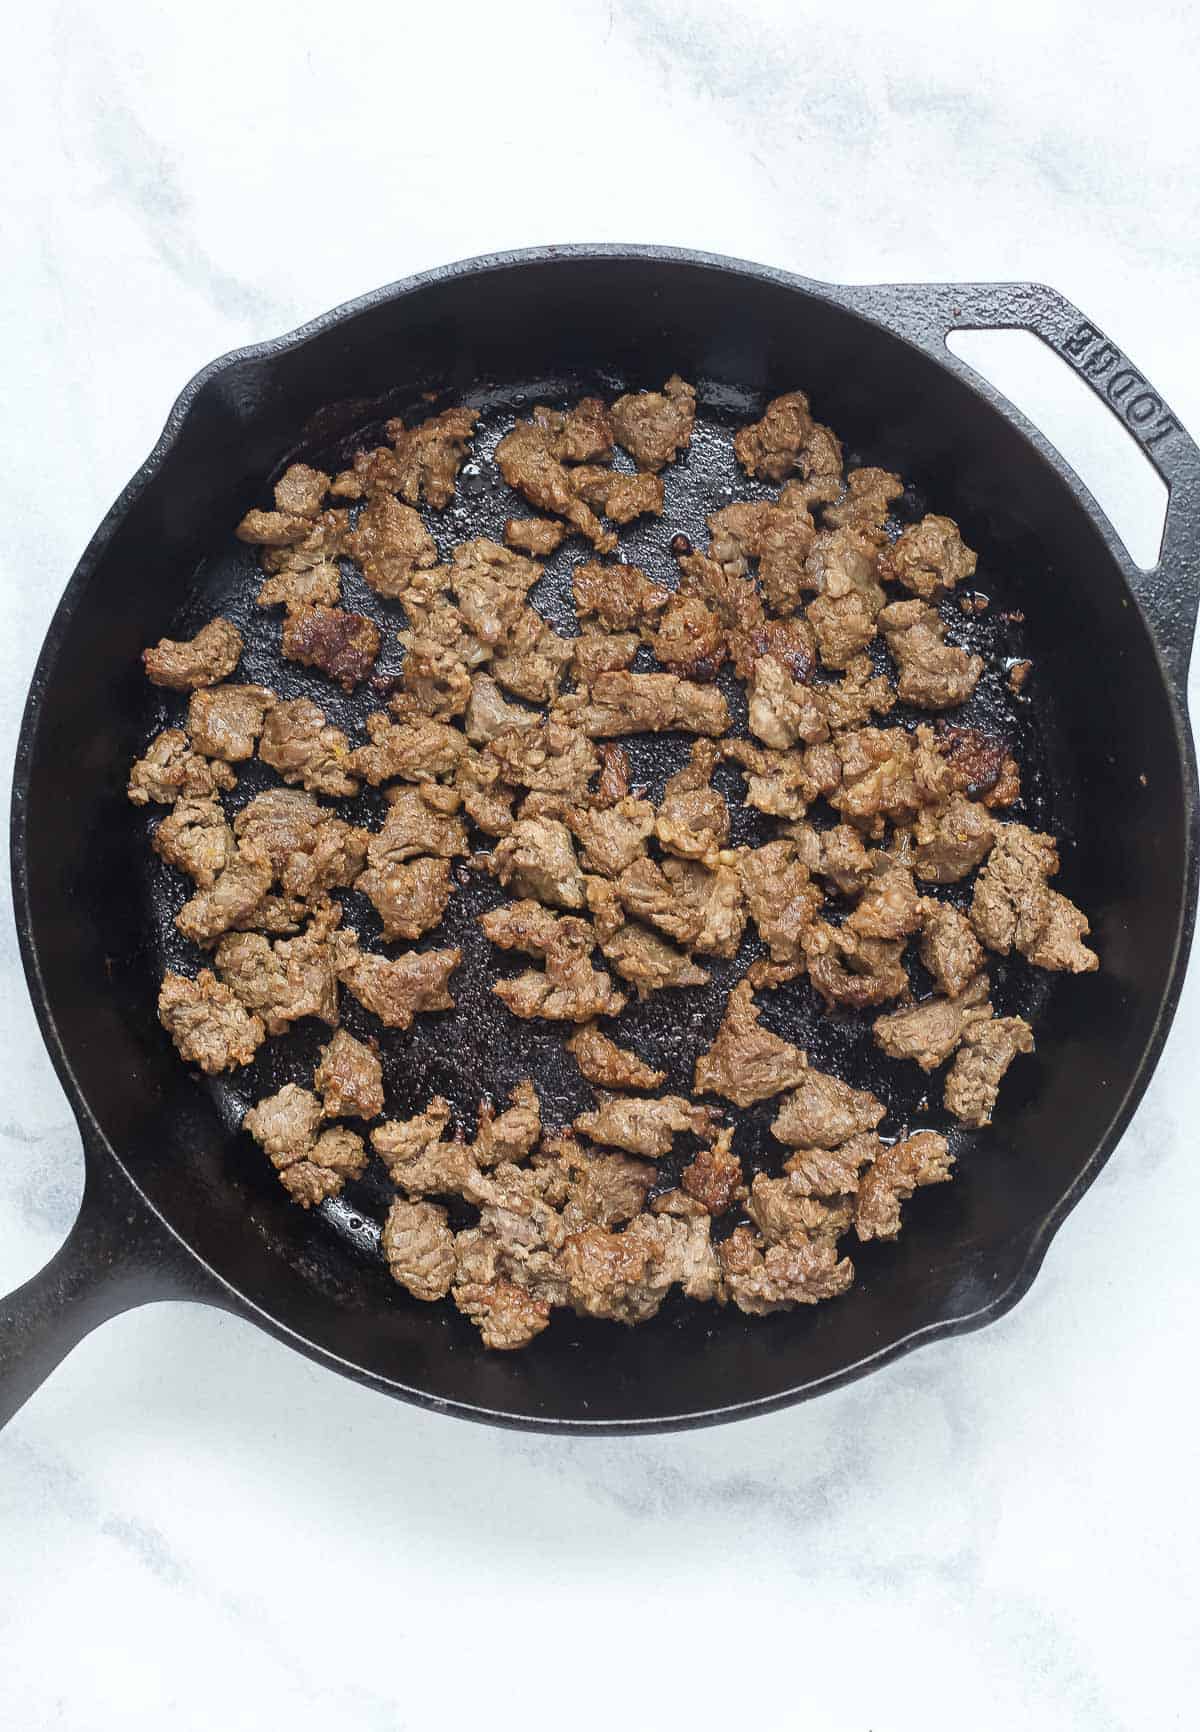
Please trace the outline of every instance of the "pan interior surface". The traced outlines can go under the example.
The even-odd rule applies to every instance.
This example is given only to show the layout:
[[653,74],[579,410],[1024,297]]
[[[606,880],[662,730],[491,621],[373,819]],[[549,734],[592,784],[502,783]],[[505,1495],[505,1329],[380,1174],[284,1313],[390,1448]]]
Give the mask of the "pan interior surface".
[[[159,470],[129,506],[66,622],[36,741],[28,799],[28,886],[34,938],[57,1033],[98,1130],[182,1238],[254,1307],[319,1351],[422,1399],[532,1424],[669,1424],[771,1402],[846,1375],[913,1336],[983,1312],[1011,1287],[1062,1201],[1090,1175],[1153,1039],[1185,909],[1185,789],[1168,701],[1147,634],[1096,526],[1040,453],[952,374],[843,307],[773,280],[664,260],[551,259],[430,282],[279,350],[232,361],[204,384]],[[911,486],[896,511],[902,522],[934,509],[955,517],[981,558],[974,585],[991,603],[952,635],[986,657],[989,670],[963,718],[1005,733],[1022,764],[1025,803],[1012,814],[1061,838],[1063,890],[1089,912],[1103,972],[1083,979],[1048,977],[1017,960],[989,959],[998,1011],[1030,1016],[1039,1051],[1010,1072],[993,1129],[956,1137],[958,1178],[909,1204],[899,1242],[853,1248],[859,1280],[843,1300],[761,1320],[677,1300],[633,1331],[556,1312],[550,1329],[521,1355],[489,1355],[450,1305],[422,1306],[389,1281],[377,1247],[389,1187],[374,1173],[316,1212],[296,1209],[239,1123],[248,1105],[286,1081],[308,1082],[325,1026],[306,1023],[233,1075],[201,1083],[179,1064],[153,1013],[163,968],[197,964],[172,924],[188,888],[149,851],[152,823],[124,802],[127,763],[183,707],[144,683],[137,653],[162,634],[187,635],[219,611],[242,627],[248,646],[237,677],[316,699],[334,723],[356,733],[374,703],[278,658],[278,620],[255,609],[255,562],[231,530],[289,459],[334,467],[390,414],[418,415],[463,400],[482,411],[475,451],[449,512],[424,514],[441,553],[526,511],[489,461],[497,439],[533,404],[659,384],[673,370],[697,383],[701,407],[690,455],[665,473],[665,515],[622,530],[619,556],[674,584],[671,535],[706,544],[705,515],[733,499],[766,494],[735,467],[729,434],[772,394],[800,385],[847,445],[847,460],[897,468]],[[503,895],[488,876],[469,875],[428,944],[461,944],[455,1012],[381,1034],[388,1116],[408,1116],[441,1092],[469,1134],[482,1095],[503,1100],[522,1076],[533,1076],[550,1126],[593,1103],[556,1028],[513,1020],[488,988],[517,965],[492,951],[474,921]],[[826,1016],[804,980],[763,999],[767,1021],[819,1064],[888,1102],[890,1131],[912,1122],[944,1128],[939,1082],[877,1053],[866,1018]],[[710,987],[663,993],[623,1013],[620,1034],[686,1093],[696,1055],[712,1041],[729,987],[759,950],[749,938],[736,962],[714,962]],[[587,550],[574,540],[554,555],[531,599],[560,629],[573,630],[569,572]],[[400,608],[373,595],[347,567],[343,596],[385,628],[384,673],[399,665]],[[656,794],[688,754],[686,740],[635,741],[634,774]],[[774,1170],[768,1104],[742,1116],[736,1144],[748,1167]],[[775,826],[738,806],[741,778],[731,769],[722,787],[735,811],[733,842],[765,840]],[[232,811],[277,779],[255,763],[240,774]],[[369,943],[379,931],[370,903],[347,892],[346,915]],[[1011,697],[1003,675],[1023,655],[1035,661],[1029,699]],[[378,824],[383,798],[368,791],[345,814]],[[343,1021],[357,1034],[381,1031],[346,994]],[[688,1153],[662,1165],[664,1189]]]

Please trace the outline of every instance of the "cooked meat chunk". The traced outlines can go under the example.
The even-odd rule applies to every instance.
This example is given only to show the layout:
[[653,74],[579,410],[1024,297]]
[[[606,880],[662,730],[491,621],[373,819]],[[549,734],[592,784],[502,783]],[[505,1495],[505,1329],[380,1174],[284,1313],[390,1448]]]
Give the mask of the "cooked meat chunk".
[[820,592],[807,608],[808,619],[815,632],[823,665],[838,670],[845,669],[871,643],[876,634],[877,619],[886,599],[878,578],[876,550],[862,533],[851,528],[819,532],[805,566]]
[[510,518],[505,522],[503,534],[506,546],[531,557],[546,558],[553,554],[570,533],[568,526],[562,522],[547,518],[534,517],[530,518]]
[[740,1161],[732,1151],[732,1129],[725,1129],[718,1133],[712,1145],[701,1150],[681,1172],[680,1185],[684,1194],[698,1204],[712,1217],[725,1212],[742,1192],[743,1175]]
[[885,1115],[885,1106],[868,1091],[855,1088],[810,1066],[798,1087],[787,1097],[771,1126],[772,1132],[780,1142],[795,1148],[834,1150],[859,1133],[873,1131]]
[[665,494],[662,481],[655,475],[641,473],[633,475],[598,466],[584,465],[570,471],[570,485],[574,494],[596,510],[622,526],[641,515],[662,515]]
[[588,783],[600,764],[595,746],[575,727],[554,717],[531,728],[507,728],[490,742],[485,751],[497,764],[503,781],[538,792],[559,795],[578,801],[586,796]]
[[671,1284],[666,1253],[672,1238],[667,1222],[642,1215],[619,1234],[594,1225],[569,1236],[560,1255],[559,1266],[568,1283],[569,1304],[582,1315],[605,1318],[632,1325],[656,1314]]
[[266,853],[275,879],[289,895],[307,897],[352,883],[364,866],[370,833],[337,817],[310,794],[297,790],[273,788],[255,797],[234,820],[234,830],[240,845]]
[[724,1018],[712,1046],[695,1062],[694,1092],[719,1094],[743,1108],[803,1083],[807,1070],[807,1054],[764,1027],[753,1001],[753,988],[745,979],[736,985],[728,997]]
[[[793,680],[802,684],[808,680],[817,664],[817,651],[815,634],[805,618],[798,614],[785,618],[764,618],[747,629],[736,628],[731,636],[734,669],[740,679],[750,680],[763,657],[773,657]],[[823,694],[816,700],[823,703]]]
[[385,491],[368,499],[354,529],[346,538],[346,549],[360,566],[367,584],[380,596],[403,600],[416,572],[437,566],[437,549],[418,512]]
[[896,695],[887,677],[882,674],[875,675],[869,655],[851,657],[844,670],[842,679],[820,688],[828,727],[833,732],[864,726],[874,714],[886,714],[894,707]]
[[482,754],[468,753],[460,762],[454,786],[461,799],[463,809],[474,824],[488,836],[503,836],[511,830],[514,819],[513,804],[519,792],[503,781],[496,760]]
[[454,1236],[448,1225],[446,1208],[425,1201],[414,1202],[398,1199],[392,1203],[381,1234],[381,1244],[391,1276],[415,1298],[429,1302],[442,1299],[449,1293],[456,1271]]
[[876,1043],[889,1058],[914,1060],[925,1073],[934,1070],[954,1052],[972,1028],[992,1017],[992,1006],[986,1002],[989,988],[986,976],[980,975],[956,998],[933,997],[922,1002],[879,1017],[873,1026]]
[[515,1015],[525,1018],[540,1017],[550,1020],[587,1022],[600,1015],[617,1015],[627,1002],[604,972],[593,968],[589,959],[596,939],[588,922],[571,917],[556,917],[534,900],[526,900],[500,907],[480,917],[480,925],[490,941],[506,949],[518,949],[545,959],[546,971],[529,970],[512,980],[499,980],[492,989]]
[[549,704],[557,694],[565,672],[574,659],[576,639],[561,637],[532,607],[525,607],[503,643],[498,647],[490,665],[491,672],[497,682],[509,692],[532,703]]
[[769,1246],[764,1253],[748,1227],[738,1227],[731,1236],[716,1247],[726,1291],[738,1308],[749,1315],[761,1315],[838,1296],[846,1291],[853,1282],[853,1266],[847,1257],[839,1259],[836,1247],[825,1241]]
[[930,730],[918,727],[914,736],[899,728],[864,728],[842,732],[834,741],[842,764],[842,784],[829,795],[831,804],[852,822],[866,823],[873,834],[882,834],[881,818],[909,819],[923,807],[938,804],[949,791],[944,762],[934,747]]
[[935,609],[916,599],[891,603],[880,612],[878,621],[889,650],[901,671],[897,691],[901,700],[926,709],[943,709],[962,703],[973,693],[985,666],[982,658],[944,643],[946,628]]
[[943,760],[948,791],[960,791],[982,802],[989,810],[1009,806],[1021,795],[1018,767],[1003,739],[978,728],[954,725],[939,719],[936,735],[936,749]]
[[818,831],[808,822],[796,822],[789,827],[788,836],[796,845],[796,857],[812,875],[824,878],[843,895],[856,895],[866,887],[872,871],[871,858],[857,830],[850,824],[840,823],[826,831]]
[[746,1210],[767,1245],[818,1243],[836,1244],[836,1239],[850,1227],[854,1211],[847,1202],[826,1203],[806,1193],[802,1181],[797,1183],[789,1176],[772,1178],[760,1172],[753,1178]]
[[374,712],[366,717],[366,728],[372,744],[357,748],[350,755],[350,770],[374,786],[396,779],[417,783],[452,778],[468,748],[466,739],[458,729],[424,716],[414,716],[394,721],[384,712]]
[[864,1242],[874,1238],[894,1238],[900,1230],[900,1204],[912,1196],[916,1188],[949,1181],[954,1158],[943,1136],[924,1129],[881,1151],[861,1180],[855,1203],[855,1226],[858,1238]]
[[656,473],[674,461],[690,444],[695,416],[695,390],[677,375],[671,375],[660,392],[655,391],[625,394],[613,404],[611,414],[616,440],[633,458],[639,470]]
[[201,889],[210,888],[231,862],[235,853],[234,835],[219,800],[212,796],[202,799],[179,799],[169,814],[158,823],[152,838],[152,846],[163,860],[192,877]]
[[325,1114],[331,1118],[354,1117],[371,1120],[383,1110],[384,1098],[381,1063],[375,1051],[340,1027],[327,1045],[321,1048],[319,1062],[314,1072],[314,1086],[323,1099]]
[[563,463],[586,464],[608,459],[612,456],[614,433],[609,408],[600,397],[590,396],[583,398],[567,412],[558,412],[537,404],[533,411],[533,422],[545,431],[552,455]]
[[650,638],[650,645],[659,664],[670,672],[693,680],[708,681],[714,679],[727,653],[723,623],[701,599],[676,592],[672,596]]
[[627,795],[608,808],[569,807],[564,810],[564,820],[582,847],[581,864],[586,871],[616,878],[626,868],[645,855],[647,841],[654,834],[656,813],[650,802]]
[[360,1177],[368,1160],[362,1138],[340,1126],[318,1133],[323,1115],[322,1105],[311,1092],[288,1083],[275,1095],[262,1100],[243,1118],[243,1128],[259,1143],[278,1171],[282,1183],[294,1200],[307,1208],[341,1192],[345,1179]]
[[587,1081],[609,1090],[650,1090],[660,1086],[666,1079],[666,1072],[651,1068],[631,1052],[618,1046],[593,1023],[579,1029],[566,1044],[574,1055],[581,1073]]
[[341,574],[336,559],[344,551],[349,528],[348,512],[342,510],[328,510],[311,520],[287,518],[286,522],[303,523],[303,534],[300,539],[284,545],[265,546],[259,557],[266,578],[256,597],[260,608],[283,605],[290,609],[319,605],[337,606],[341,595]]
[[505,1278],[486,1283],[466,1283],[455,1286],[452,1295],[457,1308],[478,1327],[484,1346],[492,1350],[507,1351],[524,1347],[549,1325],[550,1304]]
[[823,515],[825,523],[833,527],[851,527],[869,530],[881,530],[888,519],[890,502],[904,494],[904,484],[897,474],[878,468],[869,467],[848,470],[845,477],[846,489],[841,498],[826,505]]
[[640,637],[634,632],[610,633],[601,628],[585,626],[581,634],[571,641],[573,656],[572,663],[576,684],[586,687],[592,686],[600,675],[629,669],[635,658],[640,644]]
[[454,594],[463,624],[481,644],[494,647],[504,642],[527,610],[525,596],[541,574],[541,567],[535,562],[487,538],[477,538],[455,547],[450,566],[441,568],[440,575],[446,588]]
[[368,677],[378,656],[382,640],[378,627],[368,617],[335,607],[310,606],[290,611],[282,629],[282,653],[285,658],[319,670],[338,683],[348,692]]
[[655,1099],[625,1097],[600,1092],[598,1109],[577,1116],[573,1129],[595,1141],[649,1159],[660,1159],[670,1153],[675,1135],[686,1130],[702,1137],[714,1130],[718,1116],[714,1109],[698,1105],[674,1094]]
[[984,806],[956,792],[944,805],[918,811],[913,828],[913,865],[917,876],[926,881],[943,884],[960,881],[986,857],[992,846],[998,825]]
[[878,856],[870,879],[856,907],[845,923],[855,933],[865,938],[892,939],[908,936],[922,924],[921,901],[908,868],[883,856]]
[[479,925],[491,942],[506,950],[517,950],[543,959],[555,951],[565,954],[588,956],[594,947],[595,941],[592,929],[586,921],[572,916],[558,916],[535,900],[528,898],[505,903],[479,917]]
[[156,685],[179,691],[193,691],[198,688],[212,686],[228,678],[236,669],[243,650],[243,640],[235,625],[219,616],[207,624],[191,640],[179,641],[163,638],[154,648],[143,651],[142,659],[147,677]]
[[672,592],[654,583],[636,566],[620,563],[583,562],[575,567],[572,576],[572,590],[576,614],[580,621],[595,618],[609,631],[625,631],[646,625],[666,607],[672,598]]
[[902,963],[904,941],[861,936],[847,925],[837,928],[822,920],[815,920],[804,935],[803,948],[810,978],[827,1005],[860,1010],[909,993],[909,980]]
[[746,917],[739,877],[735,869],[723,863],[711,870],[699,863],[668,859],[661,865],[645,857],[624,870],[617,881],[617,893],[624,908],[633,916],[648,921],[686,948],[727,957],[735,956],[744,930]]
[[276,696],[269,688],[255,685],[222,685],[214,689],[195,691],[188,704],[187,731],[196,752],[231,763],[245,761],[251,758],[267,712],[274,707]]
[[541,1134],[540,1102],[530,1079],[524,1078],[514,1089],[509,1106],[498,1114],[491,1102],[485,1102],[480,1110],[478,1129],[472,1152],[476,1164],[482,1168],[501,1162],[516,1162],[528,1155],[537,1143]]
[[973,575],[977,564],[976,554],[963,543],[958,527],[950,518],[929,514],[921,521],[906,528],[885,554],[886,573],[926,602],[952,590],[958,582]]
[[786,818],[802,818],[812,800],[836,787],[840,776],[840,760],[828,745],[784,752],[771,751],[748,740],[734,738],[722,742],[722,756],[742,766],[746,776],[745,804],[774,816]]
[[784,1162],[784,1170],[795,1189],[805,1195],[824,1197],[840,1197],[857,1192],[862,1170],[877,1158],[883,1147],[878,1136],[870,1132],[859,1132],[832,1150],[800,1147]]
[[380,831],[370,837],[367,855],[370,867],[379,870],[424,854],[449,859],[469,853],[465,824],[460,817],[451,812],[437,810],[424,795],[430,789],[427,783],[423,791],[409,787],[388,790],[389,808]]
[[703,986],[709,981],[709,974],[656,934],[635,922],[628,922],[601,936],[600,948],[617,973],[635,987],[640,999],[668,987]]
[[563,1137],[560,1144],[566,1152],[559,1158],[570,1175],[562,1216],[567,1232],[577,1231],[586,1226],[597,1225],[610,1229],[638,1215],[645,1206],[647,1195],[657,1176],[655,1166],[614,1151],[585,1150],[570,1138]]
[[240,847],[209,887],[200,889],[184,905],[174,921],[178,930],[192,942],[206,947],[232,927],[245,921],[270,890],[273,875],[269,861],[264,854],[248,847]]
[[782,662],[772,654],[760,656],[755,663],[748,693],[750,730],[769,747],[782,752],[800,742],[811,743],[827,738],[828,730],[823,707],[817,694],[795,679]]
[[801,861],[795,844],[784,839],[753,848],[738,850],[738,871],[750,914],[764,943],[768,946],[772,963],[795,964],[801,958],[804,935],[822,905],[823,896]]
[[340,729],[326,723],[325,713],[308,698],[280,701],[266,717],[258,749],[260,759],[278,771],[287,784],[300,784],[311,792],[339,796],[351,796],[357,793],[359,784],[351,773],[351,753],[348,739]]
[[493,855],[493,869],[504,886],[512,885],[519,894],[572,911],[587,906],[583,880],[568,828],[560,821],[548,818],[519,819],[509,834],[500,840]]
[[758,584],[769,608],[778,614],[790,614],[799,606],[803,591],[816,587],[805,566],[816,532],[802,489],[789,481],[776,502],[738,502],[707,518],[711,539],[709,555],[732,576],[745,576],[750,559],[758,559]]
[[338,951],[337,974],[355,998],[387,1027],[403,1030],[410,1026],[415,1014],[455,1008],[448,986],[449,978],[462,959],[458,948],[406,953],[393,960],[360,949],[354,934],[345,933]]
[[365,1170],[367,1157],[362,1138],[344,1127],[334,1126],[323,1132],[308,1155],[283,1166],[279,1173],[280,1181],[294,1201],[307,1208],[339,1194],[346,1178],[359,1178]]
[[312,1015],[334,1027],[339,1019],[333,936],[341,911],[334,903],[315,912],[304,933],[296,937],[270,940],[258,931],[230,933],[221,939],[216,952],[216,966],[222,982],[234,992],[245,1008],[262,1017],[269,1035],[283,1034],[292,1023]]
[[186,734],[180,729],[167,729],[156,736],[141,759],[134,761],[127,786],[127,796],[131,803],[141,807],[152,802],[171,806],[179,798],[196,799],[212,798],[220,790],[229,790],[236,786],[236,774],[222,761],[211,762],[193,750]]
[[[538,511],[564,518],[573,528],[587,537],[599,551],[608,552],[616,545],[615,533],[605,529],[591,508],[573,492],[570,473],[555,452],[557,434],[546,422],[535,419],[518,423],[499,443],[496,450],[496,460],[506,483],[521,493]],[[571,440],[573,448],[579,450],[586,441]]]
[[676,556],[680,574],[678,593],[699,599],[724,623],[733,643],[746,638],[762,626],[766,618],[762,600],[753,581],[736,575],[707,556],[693,553]]
[[236,996],[206,968],[193,980],[170,971],[165,975],[158,999],[158,1017],[185,1062],[196,1065],[210,1075],[250,1063],[266,1035],[262,1020],[247,1012]]
[[734,438],[734,449],[738,460],[747,473],[760,479],[779,482],[800,466],[799,459],[814,429],[808,399],[804,392],[797,390],[774,399],[768,403],[761,420],[739,429]]
[[297,515],[310,518],[317,516],[322,508],[331,479],[328,474],[303,463],[289,465],[273,489],[276,508],[279,513]]
[[356,881],[355,888],[368,897],[380,915],[384,940],[415,939],[439,925],[453,890],[449,861],[443,858],[420,857],[407,864],[390,863],[381,867],[369,867]]
[[1014,947],[1040,968],[1076,973],[1094,971],[1099,965],[1098,956],[1081,941],[1091,931],[1086,917],[1068,898],[1049,888],[1047,880],[1058,872],[1059,862],[1055,838],[1012,823],[998,827],[995,844],[976,882],[970,916],[977,935],[989,949],[1006,956]]
[[408,1120],[389,1120],[370,1132],[370,1143],[384,1161],[393,1183],[412,1196],[432,1194],[459,1194],[468,1186],[475,1168],[468,1146],[459,1137],[443,1141],[443,1134],[450,1122],[450,1109],[443,1097],[435,1096],[423,1112]]
[[693,744],[689,764],[667,780],[655,823],[655,835],[663,849],[684,859],[703,860],[711,865],[728,839],[730,822],[728,807],[723,796],[710,785],[720,755],[718,748],[705,739]]
[[478,418],[478,411],[455,405],[407,430],[399,419],[387,422],[386,432],[393,445],[396,462],[396,479],[388,483],[409,506],[416,506],[423,500],[438,510],[445,509],[454,499],[456,478],[468,455],[468,444]]
[[572,718],[590,738],[615,737],[634,733],[676,730],[717,737],[729,727],[729,714],[725,698],[718,690],[666,673],[645,673],[618,672],[599,676],[591,690],[589,701],[571,711]]
[[464,726],[468,739],[478,745],[486,744],[508,729],[538,726],[542,719],[537,712],[508,702],[494,679],[488,674],[479,672],[472,677],[470,683],[470,697],[464,717]]
[[304,540],[313,527],[306,516],[287,512],[252,509],[240,520],[235,533],[243,542],[270,548],[286,548]]
[[983,967],[985,956],[967,916],[951,904],[926,897],[921,903],[922,926],[919,947],[920,960],[933,978],[940,993],[954,999],[964,991]]
[[315,1144],[325,1116],[323,1103],[310,1091],[289,1082],[274,1095],[263,1099],[242,1118],[243,1129],[256,1140],[275,1165],[281,1166],[309,1153]]
[[1034,1037],[1029,1024],[1020,1016],[979,1020],[965,1032],[962,1044],[946,1079],[944,1095],[946,1108],[966,1125],[979,1128],[990,1124],[1001,1081],[1016,1056],[1034,1051]]

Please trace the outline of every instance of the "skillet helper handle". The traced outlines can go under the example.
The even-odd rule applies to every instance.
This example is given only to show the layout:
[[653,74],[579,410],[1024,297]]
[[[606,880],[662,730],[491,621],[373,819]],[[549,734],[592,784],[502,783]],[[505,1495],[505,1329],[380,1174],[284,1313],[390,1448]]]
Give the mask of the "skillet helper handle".
[[74,1226],[58,1253],[24,1285],[0,1299],[0,1425],[1,1429],[85,1335],[112,1317],[151,1300],[201,1297],[198,1282],[187,1267],[189,1260],[111,1162],[88,1155],[84,1195]]
[[[900,286],[850,291],[856,305],[947,360],[945,340],[954,330],[1021,329],[1037,335],[1075,371],[1135,439],[1168,488],[1168,503],[1159,561],[1149,571],[1136,565],[1113,534],[1131,586],[1149,621],[1163,661],[1179,696],[1183,700],[1200,595],[1200,448],[1159,393],[1108,336],[1057,290],[1035,282]],[[951,364],[968,374],[972,370],[950,351]]]

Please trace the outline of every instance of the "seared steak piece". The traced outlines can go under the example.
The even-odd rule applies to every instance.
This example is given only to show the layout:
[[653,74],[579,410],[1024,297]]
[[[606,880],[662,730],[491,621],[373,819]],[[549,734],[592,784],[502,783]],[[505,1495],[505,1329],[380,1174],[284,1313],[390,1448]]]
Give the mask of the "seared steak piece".
[[963,543],[957,524],[946,516],[927,515],[921,521],[906,528],[886,552],[884,560],[887,575],[925,601],[952,591],[958,582],[973,575],[976,569],[977,555]]
[[885,1115],[886,1108],[868,1091],[856,1089],[825,1073],[809,1066],[801,1083],[784,1102],[770,1129],[780,1142],[799,1149],[821,1148],[833,1151],[860,1132],[873,1131]]
[[158,999],[158,1016],[184,1061],[211,1075],[249,1063],[266,1035],[261,1018],[248,1013],[235,995],[206,968],[193,980],[170,971],[165,975]]
[[339,796],[352,796],[358,792],[358,782],[351,773],[351,752],[347,736],[339,729],[326,723],[325,713],[308,698],[279,702],[266,717],[258,747],[258,757],[277,771],[286,783],[301,785],[311,792]]
[[357,1039],[344,1029],[338,1028],[328,1044],[321,1049],[319,1062],[314,1072],[314,1086],[323,1099],[325,1115],[332,1118],[351,1117],[373,1119],[383,1110],[384,1098],[381,1063],[375,1050]]
[[205,625],[191,640],[179,641],[163,638],[154,648],[143,651],[142,659],[147,677],[156,685],[179,691],[189,691],[218,684],[234,672],[242,655],[243,640],[237,628],[227,619],[219,617]]
[[1006,956],[1014,947],[1040,968],[1077,973],[1093,971],[1099,966],[1098,956],[1081,941],[1091,931],[1086,917],[1069,899],[1048,887],[1047,880],[1058,872],[1059,862],[1055,838],[1014,823],[998,826],[995,844],[976,882],[970,918],[978,936],[989,949]]
[[588,1024],[578,1030],[567,1043],[568,1049],[574,1054],[581,1073],[587,1081],[609,1090],[654,1089],[666,1081],[666,1072],[651,1068],[631,1052],[617,1045],[596,1024]]
[[319,670],[338,683],[348,692],[368,678],[378,656],[382,640],[378,627],[366,616],[331,607],[317,605],[291,609],[282,629],[282,652],[285,658]]
[[456,1272],[454,1236],[447,1223],[446,1208],[426,1201],[414,1202],[396,1199],[391,1206],[382,1231],[381,1245],[391,1276],[414,1297],[427,1302],[443,1299],[449,1292]]
[[963,1043],[945,1081],[945,1104],[948,1110],[968,1126],[981,1127],[990,1124],[1001,1081],[1015,1056],[1034,1051],[1034,1037],[1029,1024],[1019,1016],[979,1021],[964,1034]]
[[949,1181],[955,1157],[949,1150],[945,1137],[925,1129],[882,1151],[871,1165],[859,1184],[854,1213],[855,1228],[859,1239],[864,1242],[873,1238],[894,1238],[901,1228],[900,1205],[920,1187]]
[[694,1086],[696,1093],[716,1093],[730,1100],[738,1107],[746,1107],[804,1083],[808,1066],[807,1055],[763,1026],[753,1000],[753,988],[745,979],[735,986],[729,997],[724,1018],[713,1044],[695,1063]]
[[676,459],[690,444],[695,416],[695,390],[677,375],[671,375],[660,392],[651,391],[624,395],[613,404],[611,415],[616,439],[631,455],[640,471],[658,472]]

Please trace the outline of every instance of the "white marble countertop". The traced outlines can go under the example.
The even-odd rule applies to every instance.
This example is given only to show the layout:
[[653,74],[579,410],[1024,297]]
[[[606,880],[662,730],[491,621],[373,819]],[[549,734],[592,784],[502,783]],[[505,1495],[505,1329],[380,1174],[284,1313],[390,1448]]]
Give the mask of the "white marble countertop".
[[[27,1732],[235,1732],[261,1726],[382,1732],[462,1721],[491,1727],[720,1724],[734,1712],[807,1732],[1109,1732],[1193,1725],[1197,1648],[1194,1329],[1200,1282],[1191,1236],[1200,992],[1194,970],[1166,1053],[1132,1130],[1053,1245],[1031,1294],[991,1330],[935,1346],[816,1404],[728,1429],[659,1439],[577,1442],[497,1433],[412,1411],[322,1372],[250,1327],[203,1308],[164,1304],[124,1316],[85,1341],[0,1438],[0,1723]],[[527,0],[422,11],[368,1],[340,19],[309,0],[281,8],[219,0],[193,9],[117,1],[26,10],[5,79],[3,545],[0,549],[0,728],[6,763],[41,634],[75,560],[103,511],[153,443],[177,388],[206,360],[408,271],[495,247],[567,239],[659,240],[722,250],[837,280],[1033,278],[1054,282],[1126,347],[1193,430],[1200,428],[1195,97],[1200,51],[1187,8],[1020,1],[982,17],[951,4],[811,10],[759,0]],[[33,1025],[7,912],[0,930],[0,1291],[25,1280],[61,1243],[81,1192],[80,1142]],[[1151,541],[1153,493],[1101,410],[1016,347],[999,366],[1140,547]]]

